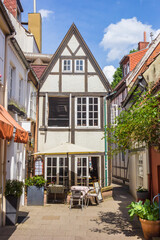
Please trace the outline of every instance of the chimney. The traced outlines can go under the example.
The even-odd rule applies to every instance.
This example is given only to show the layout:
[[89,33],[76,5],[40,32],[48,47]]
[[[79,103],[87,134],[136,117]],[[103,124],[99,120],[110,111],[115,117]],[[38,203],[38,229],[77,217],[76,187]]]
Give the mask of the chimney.
[[21,12],[23,12],[23,10],[20,0],[4,0],[4,2],[3,2],[6,7],[11,14],[20,21],[21,21]]
[[41,15],[40,13],[36,13],[36,0],[33,1],[34,5],[34,13],[29,13],[28,16],[28,29],[34,36],[39,50],[41,53],[42,45],[42,22]]
[[34,36],[38,47],[40,52],[41,52],[42,46],[42,23],[41,14],[39,13],[29,13],[28,16],[28,31],[32,33]]
[[144,49],[148,46],[149,42],[146,41],[146,33],[144,30],[144,41],[143,42],[139,42],[138,45],[138,50],[143,50]]

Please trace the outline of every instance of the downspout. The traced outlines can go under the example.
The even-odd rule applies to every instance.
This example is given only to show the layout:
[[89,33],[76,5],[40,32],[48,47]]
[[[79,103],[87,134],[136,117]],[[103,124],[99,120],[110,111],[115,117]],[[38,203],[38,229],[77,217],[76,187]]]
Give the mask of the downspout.
[[107,110],[106,101],[107,101],[105,96],[104,101],[104,121],[105,127],[104,125],[105,129],[105,186],[109,185],[108,184],[108,166],[107,151],[107,136],[106,138],[107,130]]
[[[5,205],[4,192],[4,188],[6,177],[6,164],[7,148],[7,142],[3,140],[4,144],[3,143],[2,164],[2,213],[2,225],[5,226],[5,216],[6,218],[5,209]],[[3,99],[3,105],[5,109],[7,109],[8,101],[7,97],[8,95],[6,91],[7,90],[6,86],[7,76],[7,63],[8,57],[7,59],[8,51],[8,42],[10,38],[14,37],[16,33],[14,31],[12,34],[6,37],[5,42],[5,53],[4,70],[4,82]]]

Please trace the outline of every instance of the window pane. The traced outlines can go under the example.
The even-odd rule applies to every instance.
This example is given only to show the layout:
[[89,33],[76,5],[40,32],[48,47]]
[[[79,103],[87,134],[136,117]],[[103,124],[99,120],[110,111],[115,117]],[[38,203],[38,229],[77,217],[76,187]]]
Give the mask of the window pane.
[[87,165],[86,158],[83,158],[83,166],[86,166]]
[[68,158],[65,158],[65,166],[68,167]]
[[83,105],[82,108],[83,111],[86,111],[86,105]]
[[81,126],[81,120],[78,120],[77,122],[77,126]]
[[81,98],[77,98],[77,103],[81,104]]
[[53,177],[51,178],[53,183],[55,184],[56,183],[56,179],[58,178],[55,177]]
[[53,166],[57,166],[57,158],[53,158]]
[[81,176],[81,168],[78,168],[77,171],[77,176]]
[[51,176],[51,168],[47,168],[47,176]]
[[82,101],[83,104],[86,104],[86,98],[83,98]]
[[80,71],[83,71],[83,67],[81,65],[80,67]]
[[63,176],[63,168],[59,168],[59,176]]
[[81,118],[81,113],[78,112],[77,114],[77,118]]
[[81,111],[81,105],[78,105],[77,107],[77,111]]
[[60,158],[59,161],[59,166],[63,166],[63,158]]
[[94,126],[98,126],[98,120],[94,120]]
[[98,98],[94,98],[94,103],[97,104],[98,104]]
[[84,113],[82,113],[82,117],[85,118],[86,118],[86,112]]
[[93,118],[93,113],[91,113],[93,112],[89,113],[89,118]]
[[56,176],[56,168],[52,168],[52,176]]
[[93,102],[93,98],[89,98],[89,103],[92,104]]
[[93,120],[89,120],[89,126],[93,126]]
[[86,126],[86,120],[83,120],[82,123],[83,126]]
[[47,158],[47,166],[51,166],[51,158]]
[[98,111],[98,105],[95,105],[94,107],[94,111]]
[[65,59],[64,61],[64,65],[66,65],[67,61]]
[[98,118],[98,112],[95,112],[94,114],[94,118]]
[[65,168],[65,175],[67,178],[68,174],[68,168]]
[[62,185],[63,185],[63,178],[61,177],[59,177],[59,184]]
[[81,158],[78,158],[77,162],[77,166],[81,166]]
[[86,176],[86,168],[83,168],[83,176]]
[[50,183],[51,183],[51,177],[47,177],[47,182]]
[[80,65],[83,65],[83,61],[81,59],[80,61]]
[[89,105],[89,111],[93,111],[93,105]]
[[76,66],[76,71],[80,70],[79,69],[79,66]]

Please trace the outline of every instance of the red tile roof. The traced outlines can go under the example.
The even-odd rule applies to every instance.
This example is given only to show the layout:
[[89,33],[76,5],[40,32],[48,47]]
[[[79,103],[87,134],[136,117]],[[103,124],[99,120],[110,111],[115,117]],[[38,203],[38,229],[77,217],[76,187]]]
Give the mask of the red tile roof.
[[145,49],[132,53],[128,55],[130,63],[130,71],[131,71],[135,68],[138,63],[142,58],[145,54],[147,52],[148,48],[146,49]]
[[47,67],[47,65],[34,65],[32,64],[31,66],[34,71],[36,74],[39,80],[40,80],[41,77],[43,73]]

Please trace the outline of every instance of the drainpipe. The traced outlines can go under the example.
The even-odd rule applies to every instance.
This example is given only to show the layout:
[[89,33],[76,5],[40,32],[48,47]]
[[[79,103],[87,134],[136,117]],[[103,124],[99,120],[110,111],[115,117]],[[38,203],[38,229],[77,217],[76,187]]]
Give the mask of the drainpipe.
[[105,186],[109,185],[108,184],[108,162],[107,159],[108,161],[107,156],[107,136],[106,138],[107,130],[107,109],[106,102],[107,100],[105,96],[104,101],[104,117],[105,131]]
[[104,101],[104,116],[105,132],[105,186],[108,186],[109,179],[108,174],[108,163],[107,150],[108,146],[107,145],[107,127],[108,123],[107,120],[108,122],[107,115],[107,100],[108,100],[118,91],[113,91],[115,92],[110,92],[105,96]]

